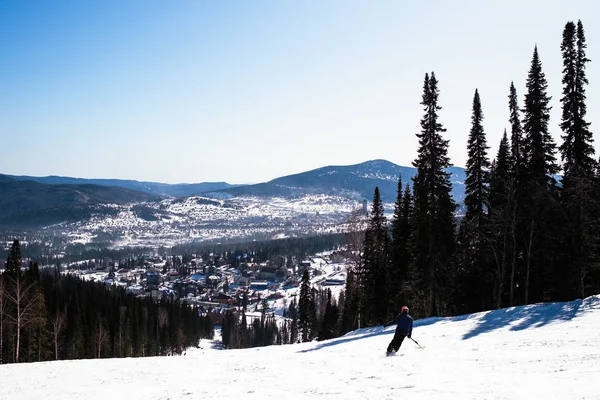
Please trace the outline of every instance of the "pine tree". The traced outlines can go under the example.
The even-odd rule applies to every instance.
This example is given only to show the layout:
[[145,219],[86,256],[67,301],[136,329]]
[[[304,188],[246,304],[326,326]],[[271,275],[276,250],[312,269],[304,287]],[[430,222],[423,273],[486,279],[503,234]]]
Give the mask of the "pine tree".
[[411,232],[410,221],[412,210],[412,197],[409,185],[407,184],[403,191],[401,178],[399,177],[397,198],[392,221],[392,260],[390,285],[391,283],[390,300],[391,311],[399,310],[402,305],[406,304],[408,287],[410,255],[409,250],[409,241]]
[[488,224],[490,237],[489,246],[492,259],[495,266],[493,291],[496,308],[501,308],[505,289],[507,283],[506,274],[512,260],[513,243],[514,219],[515,186],[512,171],[512,161],[511,150],[506,129],[499,145],[498,153],[491,167],[490,182]]
[[308,269],[305,269],[301,281],[298,308],[299,306],[299,319],[298,319],[301,342],[308,342],[311,336],[312,316],[313,312],[312,309],[313,304],[311,296],[311,287]]
[[519,177],[524,163],[523,132],[520,117],[520,110],[518,104],[518,99],[516,89],[513,82],[511,82],[509,93],[509,121],[511,128],[511,134],[510,138],[511,144],[511,149],[510,153],[512,157],[513,174]]
[[587,112],[585,87],[589,82],[585,74],[586,64],[590,61],[585,54],[586,42],[582,24],[579,20],[576,28],[574,22],[568,22],[565,26],[561,48],[563,59],[563,95],[561,99],[562,107],[562,120],[560,127],[564,133],[562,137],[564,141],[560,148],[563,162],[564,178],[568,182],[569,177],[582,175],[589,176],[593,175],[595,164],[592,133],[589,128],[591,124],[584,119]]
[[432,71],[431,77],[426,73],[421,104],[424,108],[424,115],[421,121],[421,132],[417,134],[419,141],[418,157],[412,164],[417,168],[417,173],[413,180],[414,210],[414,237],[412,243],[412,252],[414,259],[415,280],[421,283],[421,298],[412,299],[413,303],[424,304],[420,312],[428,316],[432,316],[441,313],[446,305],[447,293],[444,293],[444,288],[449,286],[451,264],[454,254],[454,232],[455,228],[454,213],[456,205],[451,196],[450,175],[444,170],[450,166],[448,154],[448,141],[443,139],[441,135],[445,130],[438,120],[438,112],[441,108],[438,103],[439,91],[435,75]]
[[22,260],[20,244],[19,240],[15,239],[12,244],[7,259],[4,274],[10,278],[15,279],[21,275],[21,270]]
[[523,138],[523,131],[520,118],[520,110],[518,106],[518,101],[516,89],[513,82],[511,82],[509,93],[509,122],[511,127],[510,144],[510,159],[509,166],[511,173],[510,185],[511,201],[509,206],[511,207],[510,220],[510,239],[511,247],[510,256],[509,305],[515,305],[515,301],[516,295],[515,290],[517,280],[522,280],[519,278],[520,272],[520,267],[518,255],[522,247],[520,234],[522,227],[522,207],[525,203],[526,198],[525,181],[524,175],[525,169],[525,160]]
[[558,167],[555,157],[556,146],[548,130],[548,126],[551,108],[549,104],[551,97],[547,95],[547,83],[536,45],[533,55],[527,81],[527,92],[525,96],[525,105],[523,109],[524,151],[524,182],[519,184],[524,189],[523,202],[523,237],[525,245],[524,292],[524,302],[543,301],[547,277],[556,261],[553,252],[557,247],[551,241],[555,236],[551,229],[558,226],[552,218],[558,216],[556,193],[557,191],[555,175],[558,171]]
[[585,119],[587,113],[585,87],[589,83],[585,74],[585,65],[590,61],[585,54],[586,44],[582,22],[578,21],[577,28],[573,22],[569,22],[565,25],[561,47],[563,62],[562,121],[560,125],[563,132],[562,138],[565,142],[560,146],[564,175],[562,181],[562,204],[567,220],[566,227],[562,231],[565,243],[565,267],[558,270],[556,275],[557,289],[563,289],[557,293],[557,300],[570,300],[578,296],[584,297],[588,272],[595,262],[597,257],[595,250],[597,223],[593,217],[595,204],[594,197],[595,163],[593,141],[590,125]]
[[364,321],[368,325],[384,323],[389,316],[388,289],[388,278],[390,270],[389,240],[386,221],[378,187],[375,187],[372,207],[364,242],[361,262],[360,285],[362,292]]
[[345,284],[344,296],[345,300],[343,305],[340,330],[340,333],[344,334],[353,330],[359,328],[358,320],[359,306],[359,291],[358,284],[356,281],[356,277],[353,267],[347,270],[346,286]]
[[489,174],[490,164],[487,154],[488,147],[482,124],[483,118],[481,103],[478,91],[476,89],[473,100],[473,107],[471,120],[472,124],[467,146],[468,157],[466,165],[465,198],[466,214],[465,218],[469,221],[473,221],[478,228],[484,224],[484,212],[488,202],[489,180]]
[[486,250],[488,237],[486,216],[489,198],[489,176],[490,164],[487,154],[488,147],[482,123],[483,115],[479,93],[477,89],[474,94],[471,120],[472,124],[467,145],[468,156],[466,165],[465,198],[466,213],[461,222],[459,233],[460,255],[459,283],[463,286],[461,293],[466,307],[465,312],[474,312],[487,308],[488,286]]
[[551,108],[549,104],[551,97],[546,94],[548,86],[536,46],[534,50],[526,87],[528,91],[525,96],[525,105],[523,111],[523,127],[525,135],[523,148],[524,152],[526,171],[528,183],[535,185],[540,189],[547,190],[554,187],[556,183],[554,176],[558,171],[555,154],[556,146],[549,132],[548,127]]

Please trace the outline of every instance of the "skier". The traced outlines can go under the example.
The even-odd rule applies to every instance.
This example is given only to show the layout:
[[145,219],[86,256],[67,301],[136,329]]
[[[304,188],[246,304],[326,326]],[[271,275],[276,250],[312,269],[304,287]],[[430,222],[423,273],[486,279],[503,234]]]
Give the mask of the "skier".
[[410,309],[406,306],[402,306],[401,312],[395,319],[384,325],[384,328],[388,326],[393,324],[397,324],[396,330],[394,336],[392,340],[388,346],[386,354],[391,355],[398,351],[405,337],[411,338],[412,331],[413,327],[413,321],[412,317],[408,313]]

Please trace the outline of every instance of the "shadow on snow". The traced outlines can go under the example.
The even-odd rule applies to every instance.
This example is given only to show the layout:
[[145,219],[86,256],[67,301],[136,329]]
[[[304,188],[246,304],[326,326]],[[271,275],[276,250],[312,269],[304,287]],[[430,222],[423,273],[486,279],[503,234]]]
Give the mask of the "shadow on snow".
[[[463,321],[469,319],[478,319],[477,325],[472,329],[463,335],[463,340],[469,339],[481,334],[509,326],[511,331],[518,331],[533,328],[538,328],[557,321],[569,321],[576,317],[595,309],[600,309],[600,294],[585,299],[562,303],[542,303],[508,308],[479,313],[446,318],[438,317],[427,318],[415,321],[414,328],[431,325],[443,321]],[[380,335],[393,335],[396,329],[385,329],[381,326],[376,326],[356,330],[336,339],[332,339],[318,344],[314,348],[298,351],[302,353],[316,351],[324,348]]]
[[395,331],[394,329],[385,329],[381,326],[373,326],[375,327],[362,328],[352,332],[350,332],[341,337],[336,339],[332,339],[318,344],[313,348],[297,351],[300,353],[305,353],[314,351],[322,349],[328,347],[338,345],[340,344],[375,336],[391,334],[393,335]]
[[561,303],[544,303],[508,308],[470,315],[450,318],[451,321],[473,318],[478,318],[477,325],[463,336],[463,340],[469,339],[480,334],[507,327],[512,331],[518,331],[533,328],[538,328],[554,322],[563,321],[569,321],[593,309],[600,309],[600,296],[593,296],[582,300],[576,300],[571,302]]

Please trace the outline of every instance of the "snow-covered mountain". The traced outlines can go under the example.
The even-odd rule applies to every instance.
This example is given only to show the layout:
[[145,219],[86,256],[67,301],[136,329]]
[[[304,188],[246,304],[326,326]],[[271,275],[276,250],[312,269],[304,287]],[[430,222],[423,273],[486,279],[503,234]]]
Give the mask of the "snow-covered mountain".
[[[400,166],[385,160],[373,160],[354,165],[344,166],[328,166],[297,174],[277,178],[268,182],[252,185],[241,186],[220,190],[219,193],[227,193],[234,196],[247,195],[266,197],[281,196],[287,197],[311,194],[322,194],[352,198],[359,201],[365,199],[372,200],[375,187],[379,187],[381,197],[384,202],[392,203],[396,200],[398,180],[401,176],[404,185],[408,184],[412,185],[412,178],[416,173],[416,168]],[[453,190],[452,194],[457,202],[462,202],[464,195],[464,188],[465,172],[463,168],[452,167],[447,170],[451,175]]]
[[432,318],[415,321],[413,336],[425,349],[406,339],[397,355],[386,358],[384,351],[393,336],[394,328],[377,327],[362,329],[328,341],[238,350],[218,350],[215,342],[203,341],[198,349],[188,350],[185,356],[120,359],[80,360],[26,364],[0,365],[0,398],[14,400],[45,399],[49,400],[98,399],[126,400],[243,399],[398,399],[545,399],[600,399],[597,380],[600,375],[600,295],[572,302],[530,305],[449,318]]
[[[70,237],[79,242],[99,241],[117,246],[133,245],[166,246],[198,240],[264,239],[343,231],[350,212],[363,206],[363,201],[371,202],[375,186],[379,187],[386,212],[391,214],[397,193],[398,176],[405,183],[412,184],[411,178],[417,171],[413,168],[400,166],[384,160],[374,160],[350,166],[331,166],[275,179],[266,183],[226,188],[205,186],[207,191],[200,195],[156,198],[145,192],[130,190],[130,181],[108,180],[95,180],[94,184],[65,184],[65,179],[83,183],[88,181],[71,178],[60,178],[57,185],[5,177],[6,182],[0,182],[0,186],[12,189],[0,192],[0,227],[18,228],[25,227],[43,228],[45,232]],[[454,197],[459,203],[463,200],[465,175],[463,168],[450,168]],[[95,181],[111,182],[121,186],[104,186]],[[153,191],[161,184],[152,184]],[[53,182],[50,176],[45,182]]]

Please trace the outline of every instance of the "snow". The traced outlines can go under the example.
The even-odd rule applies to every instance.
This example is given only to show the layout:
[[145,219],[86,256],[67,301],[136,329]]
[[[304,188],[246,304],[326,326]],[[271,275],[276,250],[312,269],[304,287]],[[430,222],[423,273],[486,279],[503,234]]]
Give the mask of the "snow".
[[216,398],[220,400],[235,399],[398,399],[600,399],[600,387],[597,382],[600,372],[600,295],[573,302],[530,305],[450,318],[433,318],[415,321],[413,336],[426,349],[422,350],[407,338],[396,356],[385,357],[384,352],[394,333],[394,327],[375,327],[362,329],[329,341],[239,350],[219,350],[218,344],[203,340],[198,349],[189,349],[185,356],[144,358],[65,361],[0,366],[0,399],[112,399],[152,399],[171,400]]
[[[148,202],[125,205],[109,204],[104,206],[112,209],[113,213],[103,213],[95,214],[88,219],[76,222],[53,225],[47,229],[73,243],[87,244],[107,237],[116,238],[111,246],[116,248],[142,246],[171,246],[192,241],[200,241],[248,238],[283,238],[314,233],[337,233],[341,232],[350,212],[361,205],[356,201],[345,197],[319,194],[313,194],[293,198],[244,196],[233,198],[212,198],[200,196],[193,196],[185,198],[171,198],[156,202]],[[393,204],[388,206],[393,210]]]

